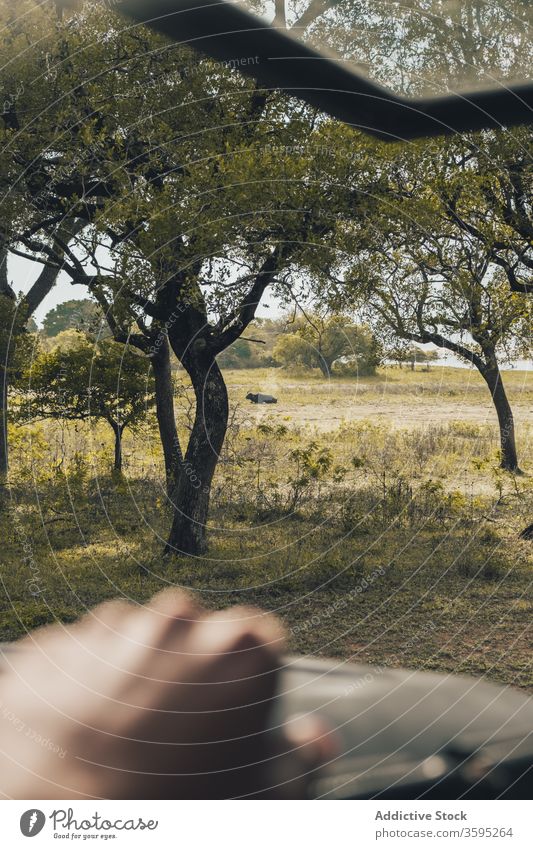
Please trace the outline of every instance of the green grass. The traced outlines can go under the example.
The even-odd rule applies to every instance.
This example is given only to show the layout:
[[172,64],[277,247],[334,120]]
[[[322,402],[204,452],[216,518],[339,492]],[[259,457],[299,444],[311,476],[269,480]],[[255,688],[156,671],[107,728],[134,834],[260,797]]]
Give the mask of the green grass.
[[[72,620],[101,600],[121,596],[140,603],[165,586],[178,585],[197,593],[209,608],[249,602],[277,613],[286,623],[291,650],[364,662],[476,674],[529,689],[533,688],[530,649],[532,543],[518,540],[518,531],[533,519],[532,437],[526,422],[519,430],[524,477],[500,473],[497,461],[497,437],[483,385],[472,385],[469,403],[479,416],[439,422],[439,410],[449,403],[447,392],[464,391],[464,377],[452,369],[427,373],[392,370],[367,382],[374,400],[394,386],[392,411],[408,407],[414,386],[432,401],[433,420],[401,427],[392,414],[379,420],[365,416],[331,426],[329,405],[321,398],[321,378],[280,375],[280,407],[264,411],[242,405],[243,389],[265,388],[266,373],[229,372],[230,396],[238,405],[215,483],[208,558],[163,561],[161,552],[170,517],[161,481],[161,457],[153,427],[126,445],[127,465],[123,480],[108,476],[110,445],[106,429],[64,428],[48,423],[12,434],[13,456],[9,512],[2,515],[0,640],[11,640],[45,622]],[[531,404],[528,374],[510,373],[507,381],[516,406]],[[321,426],[294,419],[282,406],[322,410]],[[357,407],[356,382],[341,380],[330,389]],[[330,458],[322,467],[316,462],[319,456]]]

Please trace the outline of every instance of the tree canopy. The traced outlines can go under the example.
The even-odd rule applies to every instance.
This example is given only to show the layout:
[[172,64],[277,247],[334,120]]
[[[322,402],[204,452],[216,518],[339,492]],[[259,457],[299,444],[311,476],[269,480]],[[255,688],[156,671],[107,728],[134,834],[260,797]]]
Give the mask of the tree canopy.
[[102,313],[95,302],[88,299],[82,300],[68,300],[60,304],[48,312],[43,321],[43,332],[47,338],[54,338],[64,331],[69,330],[77,330],[94,333],[98,331],[104,320]]
[[372,374],[380,362],[380,348],[376,339],[367,327],[355,325],[349,317],[334,314],[325,317],[319,314],[307,314],[286,327],[290,332],[280,335],[273,351],[274,358],[286,366],[300,365],[310,368],[319,368],[326,379],[331,377],[334,365],[341,360],[359,375]]
[[122,436],[126,428],[136,430],[146,418],[154,404],[154,386],[149,361],[136,351],[110,341],[94,344],[82,334],[79,334],[78,345],[65,349],[58,347],[49,352],[42,352],[32,360],[19,380],[19,391],[23,397],[17,408],[16,419],[20,424],[47,418],[69,421],[106,421],[115,435],[115,451],[114,470],[122,470]]
[[[116,342],[134,346],[152,358],[167,473],[175,514],[168,550],[196,554],[205,550],[210,487],[227,430],[228,400],[219,358],[243,337],[268,289],[287,307],[307,303],[311,295],[334,311],[352,312],[353,281],[384,292],[373,271],[392,258],[416,282],[426,273],[440,294],[452,284],[425,267],[441,249],[443,235],[451,262],[462,264],[459,243],[488,257],[487,281],[497,280],[503,309],[502,281],[515,292],[530,292],[531,130],[507,134],[485,133],[458,140],[422,142],[404,147],[387,147],[326,119],[301,102],[261,88],[230,67],[198,55],[141,27],[131,27],[107,4],[77,4],[77,10],[58,16],[55,4],[7,1],[1,11],[7,61],[0,74],[4,90],[14,92],[4,109],[1,140],[5,154],[0,175],[7,198],[0,249],[35,259],[43,265],[42,277],[24,301],[27,319],[63,271],[94,298]],[[487,27],[503,32],[507,18],[495,9],[481,20],[478,0],[450,8],[429,0],[416,14],[410,6],[361,3],[311,3],[276,4],[277,25],[291,27],[309,40],[327,38],[345,57],[355,53],[388,83],[412,92],[418,90],[427,67],[432,87],[437,78],[436,49],[451,57],[444,80],[458,81],[469,62],[482,74],[482,63],[497,61]],[[187,446],[181,447],[173,417],[169,359],[170,348],[188,373],[196,394],[196,420]],[[322,333],[320,362],[328,369],[336,356],[338,333]],[[502,71],[521,67],[520,38],[513,38]],[[203,486],[194,492],[187,477],[176,473],[178,467],[194,468]],[[515,1],[516,22],[527,21],[528,9]],[[455,296],[469,269],[453,282]],[[422,19],[427,27],[427,39],[419,40]],[[449,328],[453,345],[460,330]]]

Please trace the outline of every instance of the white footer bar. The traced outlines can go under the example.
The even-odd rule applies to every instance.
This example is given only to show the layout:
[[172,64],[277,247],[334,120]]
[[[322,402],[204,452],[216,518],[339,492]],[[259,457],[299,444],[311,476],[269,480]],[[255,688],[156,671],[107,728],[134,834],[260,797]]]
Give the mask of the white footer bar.
[[128,847],[172,847],[176,849],[287,849],[363,849],[367,847],[402,847],[426,849],[449,846],[458,847],[531,848],[533,844],[533,827],[527,802],[391,802],[367,801],[335,802],[329,801],[305,802],[244,801],[240,802],[168,801],[34,802],[0,801],[0,843],[7,848],[23,846],[45,847],[77,844],[82,845]]

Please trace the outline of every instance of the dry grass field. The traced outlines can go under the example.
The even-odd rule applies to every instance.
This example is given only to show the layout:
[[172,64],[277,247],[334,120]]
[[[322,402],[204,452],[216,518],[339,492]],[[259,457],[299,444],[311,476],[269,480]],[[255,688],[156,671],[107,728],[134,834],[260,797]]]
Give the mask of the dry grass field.
[[[231,398],[235,404],[241,403],[249,391],[260,391],[275,395],[280,400],[276,410],[277,417],[288,417],[294,425],[314,427],[323,432],[333,430],[341,424],[368,419],[398,428],[424,427],[458,421],[479,424],[496,422],[490,395],[477,370],[432,365],[429,372],[419,366],[414,372],[405,367],[381,369],[375,377],[325,379],[318,371],[286,375],[282,369],[263,369],[227,372],[227,377]],[[533,406],[533,371],[508,370],[503,373],[505,385],[512,401],[518,428],[532,422]],[[256,417],[264,416],[265,408],[255,408]],[[254,411],[250,404],[247,412]]]
[[[162,546],[171,516],[163,486],[161,455],[154,426],[126,439],[124,476],[110,475],[111,445],[106,429],[45,423],[13,430],[10,502],[2,517],[0,640],[11,640],[45,621],[70,621],[98,601],[120,595],[137,603],[168,584],[194,591],[211,608],[244,601],[274,611],[286,622],[290,649],[381,664],[477,674],[525,688],[533,688],[531,634],[533,543],[519,539],[519,531],[533,520],[533,372],[506,371],[505,382],[515,410],[522,476],[503,473],[498,466],[498,437],[490,396],[474,371],[433,366],[430,372],[388,368],[373,378],[325,380],[316,374],[286,374],[280,370],[235,371],[226,373],[232,406],[232,422],[213,491],[209,554],[203,558],[162,559]],[[276,394],[276,407],[255,407],[244,400],[249,390]],[[186,391],[176,398],[182,437],[187,434],[189,404]]]

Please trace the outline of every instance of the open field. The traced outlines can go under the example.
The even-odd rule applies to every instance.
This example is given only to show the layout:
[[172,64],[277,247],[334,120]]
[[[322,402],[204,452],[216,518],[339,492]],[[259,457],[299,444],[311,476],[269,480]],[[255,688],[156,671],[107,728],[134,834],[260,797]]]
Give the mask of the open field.
[[[242,402],[249,391],[260,391],[275,395],[279,400],[276,417],[289,417],[293,425],[314,427],[323,432],[333,430],[342,423],[369,419],[399,428],[406,428],[442,424],[454,421],[473,422],[479,425],[496,420],[488,389],[476,370],[433,366],[430,371],[390,368],[381,370],[376,377],[325,380],[318,371],[311,377],[305,371],[299,379],[295,374],[286,375],[279,369],[228,372],[227,378],[233,403]],[[531,423],[533,412],[533,371],[509,371],[504,372],[504,381],[512,400],[517,427]],[[258,418],[265,416],[265,408],[249,408],[248,413]]]
[[[316,375],[295,376],[269,370],[227,372],[233,411],[232,422],[213,491],[210,555],[164,562],[161,553],[170,515],[162,480],[161,455],[154,428],[126,440],[124,478],[109,475],[110,441],[105,429],[44,424],[13,431],[11,500],[2,518],[1,578],[4,589],[0,619],[0,640],[14,639],[37,625],[57,619],[68,622],[98,601],[120,595],[139,602],[170,583],[198,592],[205,604],[215,607],[248,602],[277,612],[286,623],[291,649],[375,663],[477,674],[532,689],[531,634],[533,543],[520,540],[517,533],[533,520],[533,444],[531,428],[533,372],[505,372],[505,380],[516,414],[522,477],[498,469],[498,441],[490,395],[472,371],[434,367],[430,372],[387,369],[374,378],[324,380]],[[281,402],[275,407],[253,407],[244,400],[249,391],[273,392]],[[187,400],[181,396],[176,403],[184,438],[187,431]]]

